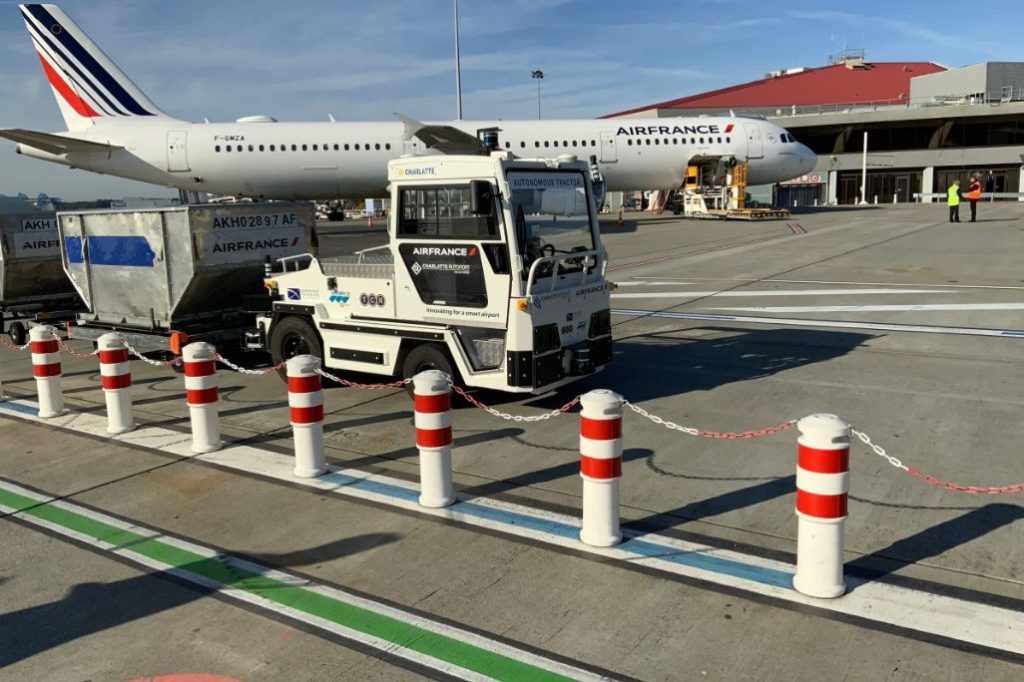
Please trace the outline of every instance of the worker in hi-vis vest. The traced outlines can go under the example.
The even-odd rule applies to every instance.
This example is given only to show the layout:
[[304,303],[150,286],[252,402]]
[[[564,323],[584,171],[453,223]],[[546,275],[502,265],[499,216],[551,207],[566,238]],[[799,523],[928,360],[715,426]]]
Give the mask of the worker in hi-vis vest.
[[947,201],[949,208],[949,222],[960,222],[959,212],[960,198],[960,184],[959,180],[954,180],[952,185],[948,188],[947,197]]
[[970,205],[970,211],[971,215],[970,222],[976,222],[976,216],[977,204],[982,195],[982,186],[978,176],[972,176],[967,195],[966,195]]

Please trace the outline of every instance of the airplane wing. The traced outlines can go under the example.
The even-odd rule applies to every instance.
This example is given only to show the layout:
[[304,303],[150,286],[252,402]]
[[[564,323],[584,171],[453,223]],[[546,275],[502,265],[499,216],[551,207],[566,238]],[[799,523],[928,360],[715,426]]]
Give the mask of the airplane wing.
[[428,148],[443,154],[477,154],[486,153],[486,149],[482,142],[475,136],[448,125],[426,124],[397,112],[395,115],[405,124],[405,139],[417,138],[425,144]]
[[4,138],[56,155],[71,153],[105,153],[109,154],[112,150],[121,148],[117,146],[84,140],[76,138],[22,129],[0,129],[0,137]]

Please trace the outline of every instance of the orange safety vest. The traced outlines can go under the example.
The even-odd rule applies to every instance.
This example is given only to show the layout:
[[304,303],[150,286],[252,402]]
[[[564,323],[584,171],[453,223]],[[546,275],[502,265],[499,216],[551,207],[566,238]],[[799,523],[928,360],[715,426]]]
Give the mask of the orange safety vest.
[[967,196],[968,200],[979,200],[981,197],[981,182],[975,181],[971,183]]

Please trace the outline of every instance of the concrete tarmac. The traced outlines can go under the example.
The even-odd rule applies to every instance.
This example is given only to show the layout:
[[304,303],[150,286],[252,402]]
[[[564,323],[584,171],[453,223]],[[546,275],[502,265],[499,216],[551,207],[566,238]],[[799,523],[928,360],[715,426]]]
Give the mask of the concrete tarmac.
[[[987,487],[1024,483],[1017,436],[1024,371],[1024,280],[1019,266],[1024,238],[1024,205],[1000,203],[980,207],[981,223],[949,225],[941,205],[830,209],[763,223],[688,221],[669,216],[628,215],[623,228],[604,220],[604,239],[612,258],[615,358],[609,370],[554,395],[517,399],[480,396],[512,414],[540,414],[591,388],[608,387],[665,420],[716,431],[747,431],[822,411],[842,415],[901,461],[939,479]],[[718,585],[481,527],[168,454],[154,443],[130,444],[88,434],[86,427],[41,425],[0,408],[0,480],[291,574],[309,584],[346,589],[426,618],[486,636],[517,652],[577,666],[590,674],[647,679],[958,679],[979,674],[995,680],[1020,679],[1023,656],[956,638],[929,636],[884,619],[843,616],[829,605],[796,607],[765,592]],[[0,522],[0,633],[0,678],[123,680],[192,671],[244,679],[399,679],[452,674],[324,631],[280,611],[235,601],[35,524],[21,511]],[[1010,612],[1007,629],[1023,625],[1022,493],[987,495],[958,494],[911,477],[856,441],[852,449],[846,572],[854,579],[997,606]],[[626,413],[622,496],[624,525],[629,533],[696,542],[774,561],[792,562],[796,533],[794,505],[795,432],[728,441],[687,436]],[[462,404],[455,412],[455,483],[460,493],[572,516],[579,511],[578,420],[573,414],[539,424],[504,421]],[[327,458],[338,465],[414,483],[417,473],[409,400],[403,391],[327,390]],[[221,369],[223,438],[287,458],[291,445],[284,387],[275,377],[246,377]],[[137,417],[142,424],[184,434],[188,425],[180,375],[133,361]],[[64,356],[67,406],[83,415],[103,415],[96,360]],[[353,222],[320,226],[321,249],[336,254],[384,242],[375,230]],[[0,379],[9,398],[35,399],[28,354],[0,348]]]

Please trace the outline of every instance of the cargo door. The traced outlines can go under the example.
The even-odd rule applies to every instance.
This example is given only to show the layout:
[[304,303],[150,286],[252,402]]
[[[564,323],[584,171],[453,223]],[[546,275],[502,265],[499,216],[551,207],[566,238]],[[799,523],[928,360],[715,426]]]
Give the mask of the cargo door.
[[747,159],[764,158],[764,153],[763,140],[761,136],[760,126],[754,124],[745,124],[744,127],[746,132],[748,143]]
[[606,163],[612,163],[617,162],[617,154],[616,139],[614,133],[610,132],[601,132],[601,156],[600,161]]
[[61,252],[64,269],[69,279],[87,307],[92,308],[92,294],[89,273],[85,260],[85,248],[84,231],[81,216],[65,214],[59,217],[59,229]]
[[173,172],[182,172],[190,170],[187,155],[187,131],[169,131],[167,134],[167,149],[168,171]]

